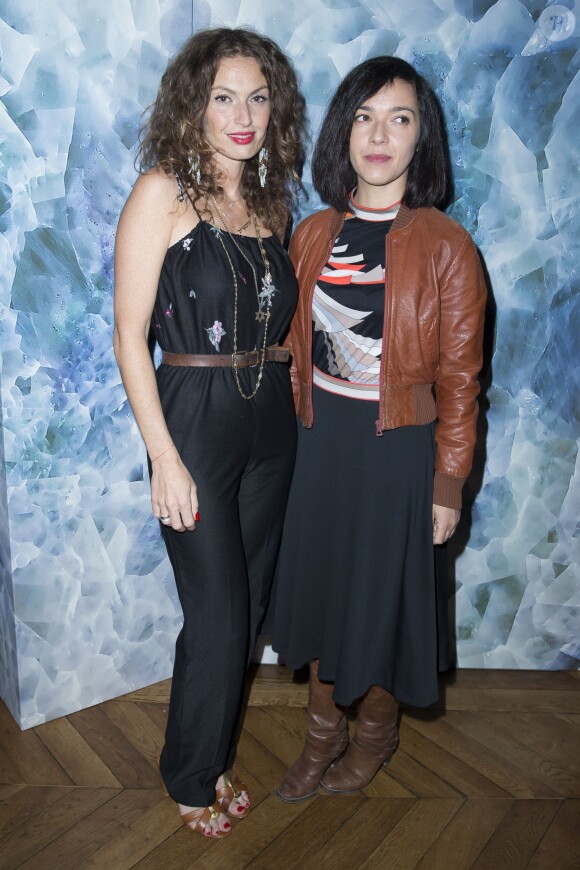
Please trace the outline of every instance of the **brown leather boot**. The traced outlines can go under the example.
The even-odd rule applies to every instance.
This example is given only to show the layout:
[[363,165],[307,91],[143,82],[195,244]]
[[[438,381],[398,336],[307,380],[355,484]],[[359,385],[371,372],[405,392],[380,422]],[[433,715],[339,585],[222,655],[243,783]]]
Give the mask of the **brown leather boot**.
[[332,696],[334,684],[321,682],[318,678],[318,661],[313,661],[310,666],[309,698],[307,711],[308,725],[303,752],[289,769],[277,792],[279,799],[290,803],[299,802],[316,795],[320,780],[331,764],[348,747],[348,729],[346,717],[333,701]]
[[389,762],[398,746],[398,731],[397,726],[398,704],[390,693],[382,687],[374,685],[369,690],[359,705],[354,737],[345,755],[326,772],[320,784],[329,793],[352,793],[360,790],[370,783],[381,766]]

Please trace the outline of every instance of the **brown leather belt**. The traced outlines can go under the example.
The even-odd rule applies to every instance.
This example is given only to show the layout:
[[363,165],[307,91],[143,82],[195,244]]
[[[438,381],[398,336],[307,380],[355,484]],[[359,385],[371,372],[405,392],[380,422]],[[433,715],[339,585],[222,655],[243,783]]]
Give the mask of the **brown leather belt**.
[[[214,354],[210,355],[182,354],[163,352],[162,359],[162,364],[173,366],[206,367],[234,367],[234,355],[236,368],[245,368],[259,365],[261,360],[261,350],[252,351],[242,351],[235,354]],[[289,350],[278,346],[272,346],[265,349],[265,362],[287,363],[289,359]]]

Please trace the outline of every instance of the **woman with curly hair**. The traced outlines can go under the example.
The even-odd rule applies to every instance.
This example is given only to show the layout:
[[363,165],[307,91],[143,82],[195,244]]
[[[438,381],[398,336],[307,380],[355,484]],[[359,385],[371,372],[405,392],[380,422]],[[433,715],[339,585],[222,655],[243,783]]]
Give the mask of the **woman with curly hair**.
[[[115,351],[127,394],[148,451],[153,514],[159,519],[185,619],[177,641],[167,729],[159,766],[169,794],[178,804],[184,823],[207,837],[222,838],[231,832],[227,814],[240,819],[251,810],[248,790],[231,771],[235,755],[246,667],[266,609],[294,459],[296,433],[287,351],[280,347],[296,304],[297,284],[283,242],[297,181],[294,168],[302,153],[303,104],[291,64],[274,42],[249,30],[220,28],[199,32],[188,41],[166,69],[143,136],[140,153],[141,173],[123,210],[117,232],[115,271]],[[155,372],[148,346],[150,328],[164,355]]]

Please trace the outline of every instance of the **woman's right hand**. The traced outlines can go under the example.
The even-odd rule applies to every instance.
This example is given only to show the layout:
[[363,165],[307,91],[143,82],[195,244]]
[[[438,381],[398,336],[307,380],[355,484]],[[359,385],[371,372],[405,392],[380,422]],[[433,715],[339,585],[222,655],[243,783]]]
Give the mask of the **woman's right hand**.
[[151,493],[153,514],[166,526],[170,526],[176,531],[182,532],[186,530],[193,531],[196,526],[196,514],[199,520],[197,491],[196,486],[187,469],[181,460],[174,446],[165,453],[157,458],[152,464]]

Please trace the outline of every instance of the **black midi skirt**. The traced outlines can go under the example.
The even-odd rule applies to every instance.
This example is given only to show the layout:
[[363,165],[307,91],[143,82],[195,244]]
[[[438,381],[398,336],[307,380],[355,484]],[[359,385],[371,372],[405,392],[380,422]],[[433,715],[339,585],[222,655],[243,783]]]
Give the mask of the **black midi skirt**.
[[438,698],[438,669],[447,667],[446,581],[441,570],[444,560],[432,542],[432,503],[435,449],[433,424],[398,428],[375,435],[379,403],[343,397],[314,387],[314,427],[308,430],[299,425],[297,461],[289,499],[274,588],[273,621],[273,646],[289,667],[296,668],[319,658],[319,678],[335,683],[334,701],[348,706],[374,684],[384,686],[397,700],[416,706],[428,706]]

